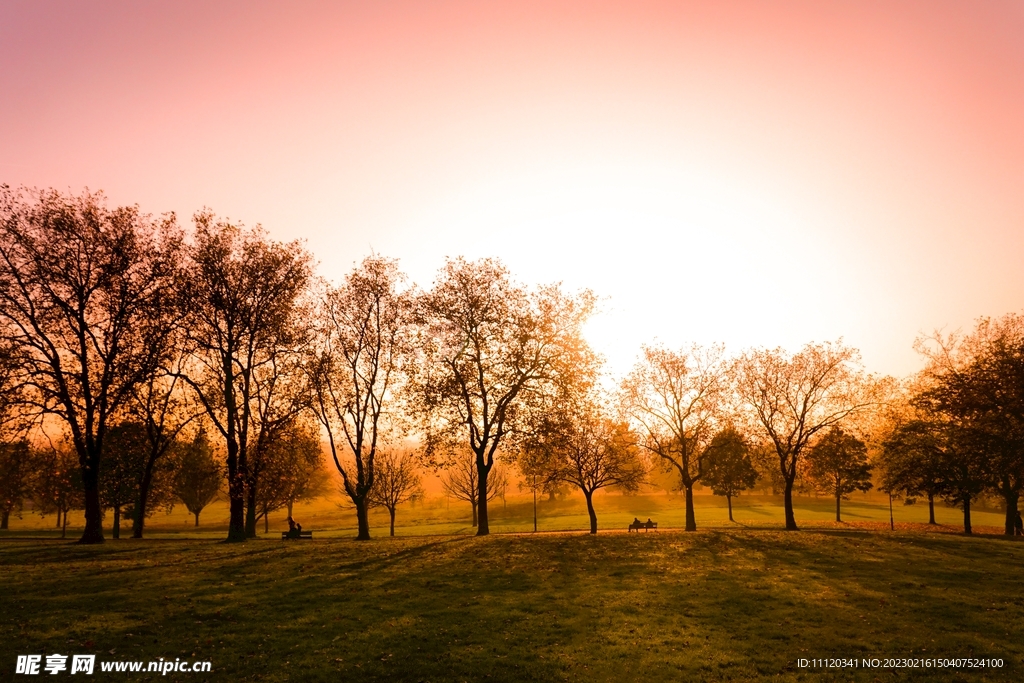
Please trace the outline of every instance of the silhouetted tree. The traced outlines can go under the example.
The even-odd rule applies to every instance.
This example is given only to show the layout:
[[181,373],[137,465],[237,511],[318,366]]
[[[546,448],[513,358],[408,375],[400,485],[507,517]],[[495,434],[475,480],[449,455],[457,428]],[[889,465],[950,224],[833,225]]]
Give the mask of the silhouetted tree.
[[733,427],[727,426],[713,436],[707,450],[707,459],[702,483],[711,489],[714,495],[727,497],[729,520],[733,522],[732,498],[753,487],[757,481],[758,473],[751,461],[750,449],[743,435]]
[[820,492],[834,496],[836,503],[836,521],[841,522],[841,499],[848,499],[850,493],[857,491],[866,492],[872,488],[871,477],[871,466],[867,458],[867,446],[863,441],[833,425],[809,450],[807,456],[808,474]]
[[387,509],[390,515],[390,536],[394,537],[396,511],[398,506],[421,494],[420,481],[417,464],[412,452],[392,450],[378,453],[376,464],[374,488],[370,491],[369,498],[371,505]]
[[144,427],[138,423],[122,422],[109,428],[106,437],[104,460],[104,468],[100,481],[100,498],[102,507],[113,510],[112,538],[120,539],[120,525],[123,511],[137,501],[139,483],[142,478],[148,455],[148,445]]
[[468,447],[475,457],[478,509],[478,535],[489,534],[488,501],[494,497],[489,492],[489,479],[498,449],[504,443],[510,452],[518,451],[516,440],[530,420],[530,413],[543,405],[560,381],[565,381],[593,366],[591,353],[582,336],[582,326],[593,310],[594,296],[588,291],[569,297],[554,285],[531,292],[513,282],[507,270],[497,260],[486,259],[471,262],[460,259],[448,260],[432,290],[420,298],[419,312],[422,336],[420,346],[424,362],[417,380],[428,458],[435,459]]
[[199,527],[199,517],[201,512],[207,505],[215,500],[220,492],[223,479],[223,468],[214,456],[212,447],[204,429],[200,428],[191,443],[181,444],[173,479],[173,491],[195,518],[195,526]]
[[[475,454],[471,452],[449,461],[447,467],[441,474],[441,483],[446,493],[452,497],[470,503],[472,510],[472,526],[477,527],[479,523],[480,494],[481,490],[479,483]],[[503,466],[499,464],[490,469],[491,484],[487,490],[488,501],[503,496],[509,479]]]
[[595,402],[583,401],[564,412],[564,418],[554,433],[549,446],[553,454],[552,478],[578,487],[585,496],[590,522],[590,534],[597,534],[597,518],[592,496],[599,489],[615,486],[627,491],[636,491],[646,478],[647,468],[638,451],[635,437],[627,424],[614,421]]
[[313,395],[313,411],[326,430],[333,461],[342,478],[342,489],[355,506],[357,518],[357,539],[370,539],[368,510],[370,493],[374,488],[376,454],[383,440],[400,436],[400,422],[393,408],[396,387],[409,349],[410,297],[400,289],[404,280],[395,261],[378,257],[370,257],[347,276],[343,286],[326,289],[318,318],[317,339],[309,365]]
[[57,526],[62,532],[62,538],[66,538],[67,516],[69,511],[84,508],[84,499],[82,488],[81,470],[77,454],[67,444],[61,443],[52,447],[36,451],[35,464],[36,475],[33,482],[33,498],[36,508],[41,515],[57,513]]
[[32,454],[27,440],[22,439],[11,442],[0,442],[0,530],[7,530],[9,526],[9,518],[12,513],[20,516],[25,501],[31,497],[33,470]]
[[278,429],[275,438],[268,445],[262,459],[262,472],[257,481],[254,499],[258,519],[263,518],[265,527],[264,533],[269,532],[269,513],[287,507],[288,517],[292,516],[294,503],[300,500],[311,500],[323,494],[327,488],[327,477],[324,467],[324,460],[318,435],[314,428],[301,419],[295,418]]
[[934,504],[936,497],[942,494],[942,469],[944,460],[941,430],[925,419],[916,418],[897,425],[883,440],[878,462],[881,473],[881,489],[895,496],[903,496],[909,505],[920,495],[927,499],[929,511],[929,524],[936,524]]
[[187,396],[181,377],[181,370],[186,361],[180,328],[167,335],[165,342],[165,362],[135,388],[127,413],[143,427],[146,452],[139,471],[136,498],[133,503],[133,538],[143,538],[145,521],[152,513],[152,509],[170,503],[171,498],[168,457],[182,431],[201,415],[203,408]]
[[791,355],[780,349],[747,351],[736,360],[734,371],[736,392],[749,409],[751,421],[762,429],[766,438],[774,447],[785,486],[784,497],[786,530],[797,530],[792,498],[801,455],[817,435],[857,413],[877,404],[879,385],[861,375],[858,351],[840,344],[809,344],[797,353]]
[[165,333],[155,312],[171,304],[180,236],[172,215],[158,222],[131,206],[108,210],[100,193],[66,196],[54,191],[15,192],[5,185],[0,190],[0,323],[6,330],[20,360],[29,408],[59,418],[67,428],[81,468],[86,522],[81,543],[97,543],[103,540],[99,482],[105,436],[112,417],[126,404],[134,387],[151,373],[158,361],[160,341]]
[[688,350],[675,351],[654,347],[644,347],[642,357],[622,385],[624,403],[627,411],[639,427],[642,445],[676,469],[686,496],[686,531],[696,531],[693,502],[693,486],[703,478],[708,446],[715,432],[716,419],[721,410],[726,383],[721,347],[703,348],[695,345]]
[[256,437],[250,450],[246,478],[247,491],[246,532],[249,537],[255,537],[257,520],[262,516],[267,528],[269,512],[280,508],[285,501],[294,500],[292,491],[299,481],[311,481],[308,475],[302,477],[301,472],[318,470],[322,464],[319,441],[299,416],[310,406],[310,389],[302,363],[302,349],[309,342],[306,326],[296,321],[291,330],[291,338],[268,353],[266,360],[254,371],[252,384],[255,401],[254,425]]
[[255,373],[281,346],[290,344],[300,302],[311,276],[310,257],[297,241],[285,244],[269,240],[261,228],[249,229],[218,219],[209,211],[196,214],[194,236],[189,251],[190,264],[181,289],[182,300],[188,307],[184,326],[192,354],[191,365],[181,376],[192,388],[210,420],[225,441],[230,515],[228,541],[241,541],[246,538],[245,513],[249,450],[254,446],[257,414]]
[[1024,481],[1024,316],[1011,314],[998,319],[981,318],[970,334],[935,335],[918,341],[918,349],[930,360],[924,372],[930,384],[920,397],[955,422],[970,429],[974,438],[985,442],[983,448],[991,481],[986,486],[1005,502],[1005,534],[1012,535]]

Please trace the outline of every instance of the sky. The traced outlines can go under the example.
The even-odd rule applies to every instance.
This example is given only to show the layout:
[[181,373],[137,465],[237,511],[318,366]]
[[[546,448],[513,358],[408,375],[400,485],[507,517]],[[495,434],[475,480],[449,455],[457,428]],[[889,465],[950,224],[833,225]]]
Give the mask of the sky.
[[600,311],[586,331],[615,374],[629,370],[642,344],[724,343],[733,353],[751,346],[798,348],[805,343],[839,339],[860,349],[868,371],[905,376],[922,366],[912,344],[918,335],[970,326],[976,318],[1024,310],[1024,3],[923,1],[603,2],[501,2],[63,2],[6,0],[0,4],[0,183],[67,191],[104,190],[111,204],[136,204],[153,215],[174,210],[184,225],[203,206],[248,225],[262,224],[276,240],[303,239],[325,277],[337,281],[371,252],[397,258],[412,280],[427,288],[446,257],[498,257],[525,284],[560,282],[569,290],[590,288],[601,297]]

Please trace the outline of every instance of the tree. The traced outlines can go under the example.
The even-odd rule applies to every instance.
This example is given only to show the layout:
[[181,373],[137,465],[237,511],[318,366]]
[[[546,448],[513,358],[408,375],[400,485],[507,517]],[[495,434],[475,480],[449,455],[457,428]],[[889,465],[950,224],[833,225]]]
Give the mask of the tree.
[[137,501],[139,484],[142,478],[148,454],[148,446],[144,427],[137,423],[123,422],[109,428],[106,441],[105,465],[100,482],[100,497],[102,506],[114,512],[112,535],[113,539],[120,539],[120,524],[123,510]]
[[357,539],[370,539],[368,510],[375,479],[376,456],[382,440],[399,436],[400,422],[392,407],[403,364],[409,352],[410,297],[400,289],[404,280],[395,261],[374,256],[366,258],[359,267],[350,273],[342,286],[325,290],[318,319],[316,344],[309,364],[313,399],[313,411],[325,429],[333,461],[342,478],[342,488],[355,507],[357,518]]
[[881,489],[896,497],[903,496],[907,504],[912,504],[918,496],[923,496],[928,500],[929,524],[936,524],[934,505],[935,499],[942,491],[943,449],[940,430],[922,415],[897,423],[883,439],[877,463],[881,473]]
[[20,516],[25,500],[31,496],[33,467],[32,456],[28,440],[22,439],[9,442],[0,442],[0,530],[7,530],[9,526],[9,518],[12,513]]
[[970,335],[955,333],[944,337],[938,334],[918,340],[917,347],[929,360],[924,373],[930,385],[921,396],[935,408],[962,425],[969,425],[975,436],[986,441],[985,454],[991,480],[986,488],[1003,498],[1005,505],[1005,534],[1012,536],[1024,482],[1024,316],[1011,314],[998,319],[981,318]]
[[751,460],[750,449],[742,434],[732,426],[726,426],[713,436],[707,450],[707,462],[702,483],[712,489],[713,494],[727,497],[729,520],[733,522],[732,497],[737,496],[743,491],[752,488],[757,481],[758,473]]
[[57,513],[57,527],[61,529],[61,537],[66,538],[67,515],[71,510],[82,509],[85,503],[82,487],[81,469],[78,457],[74,450],[64,442],[36,452],[36,475],[33,486],[35,506],[41,515]]
[[228,541],[246,540],[245,511],[249,453],[255,442],[253,415],[257,412],[254,375],[281,345],[291,344],[293,327],[298,323],[299,304],[311,277],[310,257],[297,241],[285,244],[270,240],[259,226],[250,230],[239,225],[219,220],[209,210],[196,214],[193,241],[188,250],[190,266],[182,279],[181,298],[188,309],[183,325],[191,353],[191,366],[179,375],[193,390],[211,422],[225,441],[230,516]]
[[841,499],[848,499],[850,493],[857,491],[866,492],[872,488],[871,477],[871,466],[867,458],[867,447],[865,443],[837,426],[832,426],[808,451],[807,460],[809,476],[821,492],[834,496],[836,503],[836,521],[841,523]]
[[186,361],[180,328],[171,331],[165,339],[165,362],[134,389],[127,413],[143,427],[146,451],[138,475],[137,493],[133,505],[133,538],[143,538],[145,521],[153,508],[169,502],[172,498],[165,463],[181,432],[201,415],[202,408],[189,400],[182,386],[181,372]]
[[79,462],[84,490],[85,522],[81,543],[103,542],[99,485],[105,435],[112,418],[128,402],[132,389],[147,376],[158,361],[160,341],[165,331],[156,312],[172,303],[174,277],[181,238],[172,214],[157,222],[134,207],[105,208],[103,195],[86,193],[75,198],[52,191],[15,192],[5,185],[0,188],[0,321],[19,357],[27,405],[43,415],[55,416],[66,425]]
[[387,509],[390,515],[390,536],[394,537],[396,511],[398,506],[421,494],[420,481],[417,464],[411,451],[381,451],[377,457],[374,488],[370,491],[369,500],[371,505]]
[[294,501],[293,489],[300,482],[311,481],[312,473],[321,469],[322,463],[319,440],[299,417],[310,406],[310,391],[302,365],[302,349],[309,339],[305,326],[300,326],[297,321],[286,344],[283,336],[278,347],[269,351],[266,360],[253,372],[252,393],[255,399],[254,424],[256,437],[250,450],[246,475],[246,535],[255,538],[257,520],[262,516],[267,530],[269,512],[280,508],[279,502]]
[[552,478],[572,485],[580,489],[586,500],[590,523],[590,534],[597,534],[597,518],[592,496],[599,489],[615,486],[627,491],[636,491],[646,478],[647,468],[638,452],[635,435],[630,431],[628,424],[611,419],[595,402],[585,402],[567,410],[561,423],[553,432],[549,447],[552,453]]
[[256,519],[264,519],[264,533],[269,533],[269,513],[287,507],[288,517],[292,516],[294,503],[300,500],[310,500],[320,496],[326,491],[327,481],[320,441],[316,430],[300,418],[295,418],[277,429],[275,438],[268,444],[262,459],[262,472],[256,483],[253,508],[257,511]]
[[716,420],[721,410],[726,386],[721,346],[705,348],[695,345],[688,350],[673,351],[657,347],[644,347],[642,357],[623,383],[622,388],[625,408],[639,428],[642,446],[677,469],[686,497],[686,531],[696,531],[693,502],[693,486],[704,477],[707,448],[715,432]]
[[199,518],[201,511],[219,495],[223,478],[223,467],[214,457],[213,450],[204,429],[200,428],[191,443],[181,446],[173,480],[173,492],[195,518],[195,526],[199,527]]
[[[472,527],[478,527],[481,489],[478,478],[479,472],[475,456],[472,452],[465,452],[463,456],[453,460],[449,459],[447,468],[441,473],[441,483],[446,493],[452,497],[470,503],[472,508]],[[508,478],[505,468],[499,464],[492,467],[489,473],[491,478],[490,487],[486,489],[487,501],[503,496],[507,486]]]
[[774,448],[783,480],[786,530],[797,530],[793,507],[792,495],[801,455],[819,433],[878,403],[881,386],[864,377],[859,369],[859,352],[838,342],[808,345],[792,356],[781,349],[748,351],[737,359],[733,368],[736,393],[749,409],[751,422],[759,426]]
[[428,458],[435,460],[467,447],[474,454],[479,503],[477,536],[489,534],[489,479],[499,447],[505,444],[511,453],[516,451],[516,441],[530,420],[530,414],[544,404],[557,385],[594,366],[592,355],[582,336],[582,326],[593,310],[594,298],[590,291],[567,297],[557,286],[544,287],[532,292],[514,283],[505,267],[490,258],[469,263],[461,258],[447,261],[431,291],[419,299],[420,345],[423,361],[417,383]]

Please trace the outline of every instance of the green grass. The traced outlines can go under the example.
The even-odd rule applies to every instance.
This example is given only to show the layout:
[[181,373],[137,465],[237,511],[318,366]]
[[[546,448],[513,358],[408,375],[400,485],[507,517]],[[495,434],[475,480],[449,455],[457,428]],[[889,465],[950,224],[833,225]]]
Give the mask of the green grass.
[[[625,529],[634,517],[655,519],[662,529],[684,527],[685,512],[681,495],[623,495],[611,493],[597,495],[595,500],[600,530]],[[695,509],[699,529],[773,528],[783,524],[782,496],[746,494],[734,499],[734,523],[729,522],[725,499],[709,495],[695,495]],[[469,504],[435,496],[423,504],[402,506],[398,511],[396,532],[399,536],[472,534]],[[203,511],[198,530],[191,515],[179,505],[170,515],[159,511],[147,521],[147,535],[153,538],[221,539],[227,535],[228,505],[219,501]],[[340,507],[335,500],[327,499],[297,505],[294,513],[305,529],[313,530],[317,537],[345,538],[355,535],[355,513]],[[540,500],[538,508],[538,528],[542,531],[589,530],[589,521],[583,497],[576,495],[554,501]],[[491,502],[491,530],[495,532],[529,532],[533,530],[533,505],[529,497],[519,495]],[[843,521],[855,524],[889,525],[889,510],[886,496],[875,493],[853,495],[852,500],[843,502]],[[834,528],[834,501],[827,497],[796,497],[795,512],[798,523],[805,529]],[[27,512],[20,518],[11,518],[9,536],[58,537],[53,516],[42,518]],[[1004,525],[1002,512],[977,506],[972,515],[976,530],[997,532]],[[897,502],[893,509],[896,523],[902,525],[927,523],[927,505],[905,506]],[[951,531],[962,530],[962,512],[939,504],[936,509],[937,521]],[[385,511],[371,511],[371,530],[376,535],[388,534],[388,517]],[[287,528],[285,510],[271,514],[270,537]],[[80,537],[82,524],[81,513],[71,513],[68,538]],[[258,530],[263,533],[262,521]]]
[[[177,657],[213,661],[214,674],[168,675],[166,680],[357,681],[532,681],[907,680],[974,681],[1019,680],[1024,638],[1024,595],[1020,592],[1024,544],[995,536],[966,537],[950,533],[886,532],[842,528],[789,532],[735,528],[649,533],[498,535],[489,538],[425,536],[357,542],[339,538],[297,543],[263,540],[234,545],[198,540],[124,540],[94,547],[10,537],[0,541],[0,641],[2,678],[12,678],[16,653],[97,653],[101,659],[147,660]],[[1011,668],[981,672],[806,672],[795,667],[797,658],[882,656],[997,656]],[[125,674],[97,674],[97,678],[124,678]]]

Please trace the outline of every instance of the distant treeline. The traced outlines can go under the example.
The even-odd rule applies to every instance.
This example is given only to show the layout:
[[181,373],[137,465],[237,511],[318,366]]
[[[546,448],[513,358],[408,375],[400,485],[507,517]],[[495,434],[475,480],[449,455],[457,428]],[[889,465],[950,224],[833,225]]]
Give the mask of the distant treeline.
[[864,373],[857,351],[840,343],[809,344],[793,354],[780,349],[751,349],[730,357],[721,346],[642,347],[635,367],[609,392],[601,361],[581,332],[596,307],[593,292],[521,284],[495,259],[448,259],[428,291],[410,285],[394,260],[371,255],[336,285],[316,277],[311,256],[299,242],[284,243],[203,210],[183,229],[173,214],[153,218],[133,206],[108,208],[101,193],[68,194],[4,187],[0,189],[0,479],[3,526],[30,499],[65,525],[68,509],[85,509],[84,543],[102,542],[104,511],[112,511],[115,538],[125,517],[140,538],[148,514],[181,500],[195,516],[223,490],[230,506],[229,541],[255,537],[258,520],[326,489],[325,458],[333,463],[356,512],[359,539],[370,538],[368,509],[377,505],[394,511],[419,491],[418,467],[441,469],[446,491],[472,504],[478,535],[489,534],[488,502],[505,489],[512,466],[534,492],[574,486],[586,496],[593,534],[598,530],[592,494],[606,486],[632,491],[650,481],[655,467],[672,471],[686,497],[686,529],[696,529],[692,487],[703,484],[729,500],[764,479],[784,495],[786,528],[796,529],[792,495],[802,485],[835,496],[837,520],[842,499],[877,482],[893,497],[942,499],[963,509],[965,531],[970,532],[970,505],[985,494],[1005,500],[1007,534],[1014,533],[1020,489],[1024,482],[1024,317],[980,321],[973,332],[917,340],[927,367],[903,382]]

